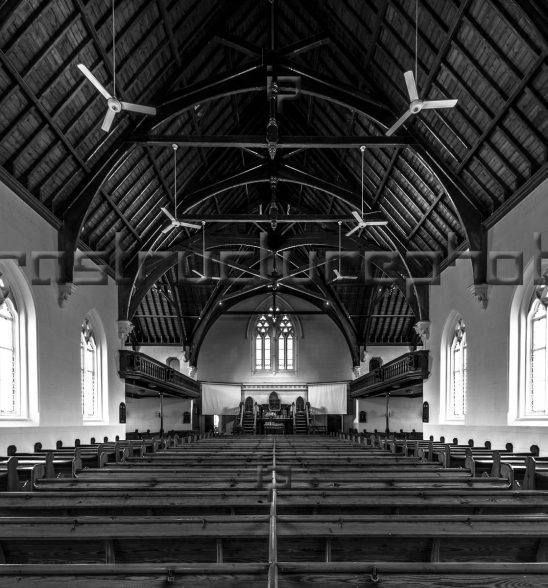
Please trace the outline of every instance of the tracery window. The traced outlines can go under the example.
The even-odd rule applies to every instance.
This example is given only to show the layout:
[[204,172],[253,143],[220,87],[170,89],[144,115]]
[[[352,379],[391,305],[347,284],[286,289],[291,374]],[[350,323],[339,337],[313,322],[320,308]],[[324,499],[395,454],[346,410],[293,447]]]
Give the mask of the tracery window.
[[98,351],[96,341],[90,321],[87,318],[82,322],[80,343],[81,359],[81,384],[82,412],[84,420],[95,420],[100,418],[100,383],[98,359]]
[[278,370],[281,371],[294,369],[294,333],[293,326],[287,315],[282,315],[281,319],[278,326]]
[[466,412],[467,372],[467,350],[466,327],[463,319],[459,319],[455,326],[450,348],[450,394],[448,406],[448,419],[464,419]]
[[263,313],[256,319],[254,334],[255,339],[253,364],[255,371],[270,372],[291,371],[295,370],[295,360],[296,350],[295,331],[289,315],[282,312],[278,309],[269,308],[268,312]]
[[255,370],[260,371],[266,371],[271,369],[271,326],[267,316],[263,314],[258,318],[256,326],[255,345]]

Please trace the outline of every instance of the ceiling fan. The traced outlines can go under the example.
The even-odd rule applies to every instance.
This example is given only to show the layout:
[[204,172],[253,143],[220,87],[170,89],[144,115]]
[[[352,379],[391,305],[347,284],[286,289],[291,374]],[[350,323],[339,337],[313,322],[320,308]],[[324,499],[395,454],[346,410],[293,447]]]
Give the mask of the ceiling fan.
[[[168,211],[166,207],[161,207],[162,212],[170,219],[171,223],[166,227],[162,230],[162,234],[168,232],[172,229],[178,227],[186,227],[190,228],[199,229],[200,225],[195,224],[177,220],[175,216],[174,216]],[[176,152],[178,148],[177,144],[173,144],[172,146],[174,154],[174,211],[177,215],[177,163]]]
[[361,163],[361,214],[357,211],[352,211],[352,214],[355,218],[358,224],[345,235],[349,236],[358,230],[370,226],[383,226],[389,224],[385,219],[380,219],[378,213],[372,213],[364,214],[364,160],[365,146],[361,146],[360,149],[362,154]]
[[336,277],[331,281],[333,282],[346,279],[353,280],[357,279],[359,276],[351,276],[343,275],[341,271],[341,231],[342,221],[339,221],[339,239],[338,262],[338,269],[333,269]]
[[112,20],[113,56],[112,60],[113,82],[113,91],[112,96],[106,89],[84,64],[78,64],[77,66],[86,77],[106,99],[108,108],[104,119],[101,128],[105,132],[109,131],[113,122],[115,115],[123,110],[141,113],[151,115],[156,115],[156,108],[122,101],[116,95],[116,56],[115,33],[114,6],[114,0],[112,0]]
[[417,63],[418,57],[418,0],[416,0],[416,20],[415,43],[415,76],[412,71],[406,71],[404,75],[410,102],[408,110],[387,130],[386,136],[392,135],[409,117],[418,113],[424,109],[436,109],[453,108],[457,103],[457,99],[435,100],[423,100],[419,99],[416,81],[418,78],[418,67]]
[[[208,277],[206,274],[206,255],[205,232],[205,221],[202,221],[202,242],[203,248],[202,252],[203,266],[202,273],[195,269],[192,269],[192,272],[199,276],[201,280],[202,279],[207,279]],[[219,281],[222,279],[218,276],[208,276],[213,280]]]

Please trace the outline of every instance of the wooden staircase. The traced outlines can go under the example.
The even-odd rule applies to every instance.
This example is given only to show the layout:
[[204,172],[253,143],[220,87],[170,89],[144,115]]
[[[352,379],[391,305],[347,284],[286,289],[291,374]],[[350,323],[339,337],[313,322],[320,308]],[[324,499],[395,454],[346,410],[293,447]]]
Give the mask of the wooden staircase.
[[250,434],[254,435],[256,433],[255,428],[255,424],[254,413],[249,411],[244,412],[242,425],[243,433],[246,434]]
[[303,411],[299,411],[295,413],[295,434],[300,435],[308,435],[308,429],[306,413]]

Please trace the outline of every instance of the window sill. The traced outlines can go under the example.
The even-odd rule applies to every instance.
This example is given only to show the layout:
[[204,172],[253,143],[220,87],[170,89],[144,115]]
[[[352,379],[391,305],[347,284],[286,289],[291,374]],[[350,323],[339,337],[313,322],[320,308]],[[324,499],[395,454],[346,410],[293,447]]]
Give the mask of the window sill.
[[91,426],[104,425],[108,425],[107,421],[103,419],[87,419],[83,420],[83,426]]
[[533,416],[521,417],[516,418],[508,425],[517,426],[541,426],[548,427],[548,415],[544,416],[532,417]]
[[39,426],[39,421],[31,418],[23,417],[14,417],[0,416],[0,427],[34,427]]
[[443,419],[440,419],[439,425],[465,425],[465,419],[463,418],[458,418],[460,419],[455,418],[451,419],[447,418]]

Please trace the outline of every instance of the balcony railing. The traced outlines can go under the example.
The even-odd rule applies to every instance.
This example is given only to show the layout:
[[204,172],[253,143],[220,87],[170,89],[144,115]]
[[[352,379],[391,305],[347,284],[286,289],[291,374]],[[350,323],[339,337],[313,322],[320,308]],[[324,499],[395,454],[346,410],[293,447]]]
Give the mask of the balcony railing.
[[120,350],[120,356],[119,375],[129,383],[149,391],[173,396],[198,398],[200,389],[199,383],[178,371],[143,353],[127,350]]
[[420,350],[407,353],[395,359],[381,367],[366,374],[355,380],[350,383],[350,392],[352,397],[373,396],[381,394],[385,392],[414,385],[428,378],[428,350]]

